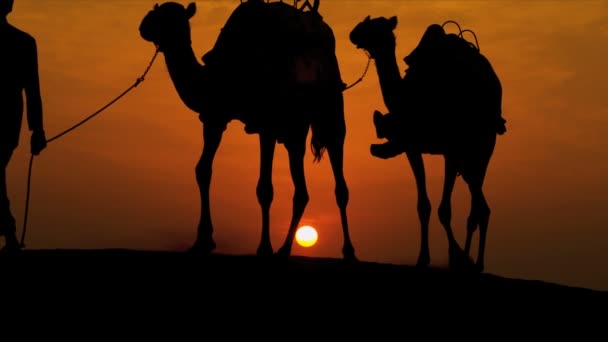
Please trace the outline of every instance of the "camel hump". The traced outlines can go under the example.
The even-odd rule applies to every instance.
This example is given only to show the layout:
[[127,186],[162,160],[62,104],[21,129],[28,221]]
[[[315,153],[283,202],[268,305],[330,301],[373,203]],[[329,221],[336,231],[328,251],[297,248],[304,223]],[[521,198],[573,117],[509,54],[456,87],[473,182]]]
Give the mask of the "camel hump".
[[446,34],[442,26],[435,24],[431,24],[426,30],[421,38],[420,42],[404,60],[408,65],[415,65],[426,58],[437,55],[440,52],[436,51],[443,45],[443,41]]
[[[431,121],[449,125],[455,129],[462,129],[472,127],[476,130],[482,127],[492,126],[498,134],[503,134],[506,130],[505,125],[506,121],[502,116],[502,88],[500,80],[490,62],[480,51],[477,37],[472,30],[461,30],[457,22],[449,21],[442,25],[434,24],[428,26],[417,46],[404,59],[408,66],[404,80],[404,88],[406,92],[417,92],[410,98],[417,98],[427,103],[434,103],[440,108],[434,108],[434,113],[447,113]],[[447,23],[454,23],[458,27],[459,33],[448,33],[444,28]],[[476,39],[474,44],[463,37],[466,32],[470,33]],[[441,98],[443,101],[427,101],[433,98]]]
[[225,62],[231,63],[235,61],[244,59],[269,61],[273,59],[284,59],[315,47],[333,47],[335,43],[332,30],[324,21],[322,16],[316,11],[303,11],[289,4],[282,2],[247,1],[239,4],[231,14],[222,28],[217,40],[212,49],[201,57],[205,64],[213,64]]

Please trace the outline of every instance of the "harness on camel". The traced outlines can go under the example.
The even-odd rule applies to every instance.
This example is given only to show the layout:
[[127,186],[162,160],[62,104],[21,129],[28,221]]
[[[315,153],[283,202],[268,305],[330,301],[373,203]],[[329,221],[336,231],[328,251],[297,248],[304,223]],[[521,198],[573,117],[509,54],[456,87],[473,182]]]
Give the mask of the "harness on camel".
[[[320,4],[320,0],[313,0],[313,4],[311,4],[309,0],[305,0],[305,3],[300,7],[298,7],[298,3],[303,0],[294,0],[293,2],[293,6],[303,11],[307,9],[312,12],[317,12]],[[241,4],[242,3],[249,0],[241,0]],[[265,0],[266,4],[270,2],[270,0]],[[284,1],[280,0],[280,3]],[[262,0],[258,0],[256,1],[260,1]]]
[[[466,149],[470,138],[493,129],[496,134],[502,135],[506,132],[505,121],[502,115],[502,89],[500,81],[487,58],[481,54],[475,33],[470,30],[462,30],[455,21],[446,21],[443,25],[433,24],[428,26],[418,45],[404,60],[408,66],[402,81],[402,105],[400,112],[383,115],[378,111],[374,112],[373,118],[378,138],[387,138],[388,142],[372,146],[372,155],[381,158],[391,158],[405,151],[415,151],[420,153],[443,154],[453,148]],[[444,28],[450,22],[458,27],[458,34],[446,33]],[[471,33],[475,40],[475,44],[466,40],[462,35],[467,32]]]

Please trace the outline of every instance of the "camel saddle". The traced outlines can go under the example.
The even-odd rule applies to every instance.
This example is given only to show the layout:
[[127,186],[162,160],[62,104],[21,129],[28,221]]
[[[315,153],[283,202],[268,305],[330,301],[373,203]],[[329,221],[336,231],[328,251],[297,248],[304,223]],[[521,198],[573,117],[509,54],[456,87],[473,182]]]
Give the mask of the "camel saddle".
[[383,116],[376,114],[374,119],[378,137],[384,137],[396,141],[405,149],[415,150],[423,153],[440,154],[451,148],[456,148],[466,143],[468,137],[491,129],[498,134],[504,134],[506,121],[502,116],[502,89],[500,81],[487,58],[480,53],[479,47],[465,40],[462,35],[463,30],[458,34],[446,33],[444,26],[447,22],[443,25],[433,24],[428,26],[417,46],[404,59],[408,67],[402,82],[402,98],[404,102],[402,113],[389,113]]

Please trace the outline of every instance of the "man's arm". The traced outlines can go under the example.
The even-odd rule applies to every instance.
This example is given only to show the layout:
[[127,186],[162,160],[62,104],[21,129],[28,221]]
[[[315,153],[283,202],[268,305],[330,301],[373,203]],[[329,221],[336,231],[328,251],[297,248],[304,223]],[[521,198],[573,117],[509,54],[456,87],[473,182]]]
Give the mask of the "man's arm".
[[24,90],[25,92],[27,104],[27,115],[29,130],[35,132],[43,132],[43,115],[41,94],[40,89],[38,63],[37,47],[34,38],[30,38],[28,53],[23,57],[27,58],[25,84]]
[[43,124],[43,114],[40,87],[38,65],[38,59],[36,42],[33,37],[29,37],[29,48],[27,52],[27,56],[24,56],[27,60],[26,68],[24,72],[26,73],[24,89],[27,102],[27,116],[29,128],[32,133],[30,146],[32,155],[38,155],[47,145]]

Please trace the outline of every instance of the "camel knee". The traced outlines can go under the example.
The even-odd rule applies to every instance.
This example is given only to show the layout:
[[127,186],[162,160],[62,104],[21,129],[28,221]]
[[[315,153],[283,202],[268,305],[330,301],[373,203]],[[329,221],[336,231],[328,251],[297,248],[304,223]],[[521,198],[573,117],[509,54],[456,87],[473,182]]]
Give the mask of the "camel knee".
[[443,226],[448,226],[450,225],[452,216],[451,207],[449,204],[441,203],[438,209],[438,215],[440,222]]
[[349,201],[349,191],[347,185],[343,183],[341,183],[336,186],[335,191],[336,200],[338,207],[342,208],[346,207]]
[[256,191],[257,198],[260,205],[264,207],[269,207],[271,204],[273,200],[273,188],[272,184],[273,183],[260,181],[257,186]]
[[467,221],[467,230],[471,233],[475,232],[478,226],[486,232],[487,226],[487,222],[489,221],[490,213],[491,213],[490,209],[486,203],[484,202],[475,205],[472,209]]
[[309,201],[309,196],[307,191],[305,190],[299,190],[301,191],[296,190],[293,199],[293,203],[294,207],[305,208],[307,205]]
[[469,216],[467,220],[467,231],[469,236],[473,234],[477,229],[478,223],[479,222],[477,216],[472,212]]

